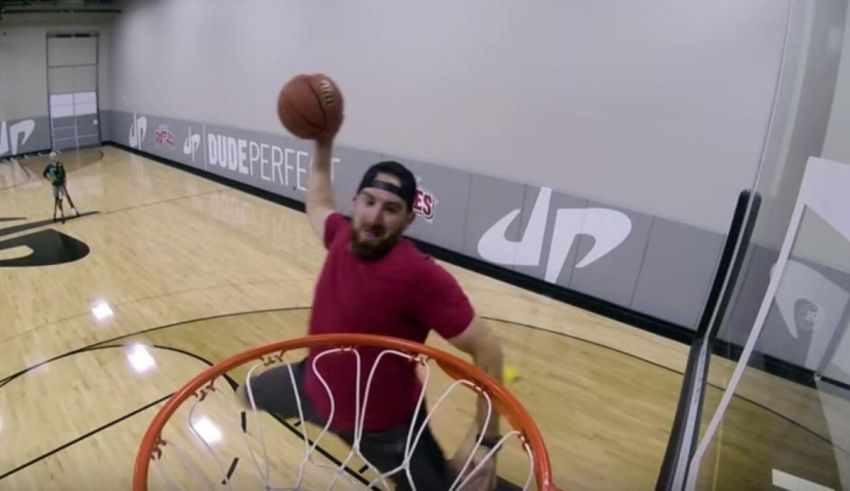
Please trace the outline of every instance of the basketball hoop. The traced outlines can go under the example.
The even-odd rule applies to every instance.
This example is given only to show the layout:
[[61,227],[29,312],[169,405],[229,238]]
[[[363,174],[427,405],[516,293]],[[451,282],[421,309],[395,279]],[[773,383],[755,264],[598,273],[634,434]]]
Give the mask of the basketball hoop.
[[[316,358],[342,353],[356,353],[358,347],[381,348],[381,352],[368,374],[364,399],[368,401],[370,383],[383,356],[398,356],[419,364],[425,373],[420,405],[430,378],[430,361],[434,363],[454,381],[429,411],[420,429],[411,421],[406,452],[413,452],[423,428],[442,404],[444,398],[457,387],[465,386],[487,402],[489,415],[495,408],[497,416],[503,416],[512,430],[506,433],[492,450],[480,446],[480,436],[473,444],[488,452],[484,460],[474,465],[471,453],[451,489],[461,489],[497,450],[507,445],[511,439],[528,459],[528,471],[524,476],[526,490],[533,477],[539,490],[557,490],[553,480],[547,451],[541,433],[526,410],[513,395],[479,368],[450,354],[426,345],[396,338],[363,334],[328,334],[307,336],[270,343],[241,352],[204,370],[176,391],[160,409],[147,428],[136,455],[133,482],[134,491],[148,491],[150,467],[175,489],[190,487],[204,480],[216,487],[220,484],[228,489],[236,458],[229,468],[210,442],[221,440],[221,431],[205,417],[196,418],[196,411],[202,401],[208,401],[216,395],[224,400],[227,409],[220,411],[221,420],[236,425],[241,410],[241,437],[244,441],[245,461],[253,463],[262,489],[280,489],[270,485],[269,456],[276,456],[266,451],[265,441],[260,417],[251,397],[258,442],[247,438],[245,411],[234,407],[236,397],[228,398],[227,385],[216,386],[216,379],[223,377],[233,384],[228,372],[245,369],[244,365],[254,364],[245,377],[248,381],[256,368],[284,362],[284,355],[295,350],[318,347],[324,351]],[[301,413],[304,453],[298,466],[295,486],[287,489],[301,489],[306,465],[311,465],[326,472],[330,468],[335,474],[328,489],[341,477],[354,485],[350,467],[357,458],[363,458],[366,468],[370,463],[352,447],[347,456],[332,464],[317,463],[318,444],[327,431],[328,426],[311,442]],[[201,463],[180,447],[186,442],[199,440],[211,458]],[[185,410],[191,435],[184,438],[177,435],[178,421],[172,421],[172,416]],[[366,488],[388,483],[386,475],[379,475],[370,482],[355,475]],[[166,472],[162,462],[170,452],[176,476]],[[358,374],[360,370],[360,356],[355,354]],[[361,427],[355,429],[355,434],[363,434]],[[210,431],[219,436],[204,436]],[[264,456],[262,464],[257,454]],[[325,383],[329,396],[333,396]],[[362,425],[362,416],[357,417]]]

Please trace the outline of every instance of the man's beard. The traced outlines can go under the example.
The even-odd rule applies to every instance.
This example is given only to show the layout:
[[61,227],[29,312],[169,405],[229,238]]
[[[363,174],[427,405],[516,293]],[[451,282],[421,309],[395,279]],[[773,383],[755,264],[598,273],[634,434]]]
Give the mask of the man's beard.
[[[390,233],[384,236],[385,230],[383,227],[359,227],[354,230],[351,237],[351,246],[353,251],[363,259],[374,260],[381,258],[392,249],[399,239],[402,234],[402,230]],[[375,235],[382,237],[378,240],[366,242],[360,240],[360,236],[363,230],[369,230],[370,228],[376,232]]]

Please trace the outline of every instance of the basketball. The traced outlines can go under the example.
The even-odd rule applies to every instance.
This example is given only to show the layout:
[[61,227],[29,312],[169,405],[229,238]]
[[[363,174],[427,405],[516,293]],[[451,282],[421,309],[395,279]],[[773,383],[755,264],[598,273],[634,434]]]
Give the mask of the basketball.
[[335,134],[339,129],[343,120],[343,96],[336,84],[327,76],[323,74],[299,74],[291,79],[282,87],[278,97],[277,105],[278,117],[285,128],[295,136],[305,139],[315,139],[324,134]]

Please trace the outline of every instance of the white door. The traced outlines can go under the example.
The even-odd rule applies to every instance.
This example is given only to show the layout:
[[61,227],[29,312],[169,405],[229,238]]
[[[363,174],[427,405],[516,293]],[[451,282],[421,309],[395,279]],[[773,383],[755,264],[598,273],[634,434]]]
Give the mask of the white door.
[[97,78],[98,69],[97,62],[98,40],[97,33],[78,33],[74,34],[48,34],[47,45],[48,53],[48,90],[51,131],[51,137],[53,148],[61,150],[96,145],[100,143],[100,135],[98,115]]

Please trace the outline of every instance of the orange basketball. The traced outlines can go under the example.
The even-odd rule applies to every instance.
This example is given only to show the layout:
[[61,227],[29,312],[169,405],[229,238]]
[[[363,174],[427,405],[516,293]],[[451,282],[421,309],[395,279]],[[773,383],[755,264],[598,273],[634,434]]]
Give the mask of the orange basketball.
[[327,76],[323,74],[299,74],[286,83],[282,88],[279,94],[277,104],[278,117],[286,129],[295,136],[305,139],[315,139],[324,134],[335,134],[339,129],[343,120],[343,109],[344,103],[342,93],[334,82]]

